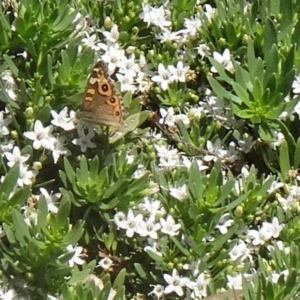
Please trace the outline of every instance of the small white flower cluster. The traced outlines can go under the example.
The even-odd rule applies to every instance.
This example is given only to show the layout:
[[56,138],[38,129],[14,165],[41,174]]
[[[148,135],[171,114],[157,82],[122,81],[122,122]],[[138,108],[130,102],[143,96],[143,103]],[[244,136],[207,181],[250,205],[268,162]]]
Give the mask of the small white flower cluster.
[[57,137],[52,134],[53,130],[53,126],[54,125],[62,128],[67,131],[72,129],[75,127],[72,121],[72,118],[67,117],[67,108],[65,107],[58,115],[55,111],[51,111],[52,117],[53,115],[52,125],[44,127],[40,120],[36,120],[34,126],[33,131],[24,132],[24,136],[29,139],[33,141],[33,148],[37,150],[42,148],[51,151],[55,164],[61,155],[69,155],[70,151],[64,147],[65,140],[65,136],[59,136]]
[[173,268],[172,275],[168,274],[163,274],[164,279],[168,285],[166,287],[159,285],[154,285],[152,290],[148,295],[153,295],[158,299],[163,299],[165,295],[172,293],[176,293],[180,297],[184,295],[184,288],[190,289],[186,293],[186,299],[199,299],[207,296],[207,288],[209,284],[210,280],[204,273],[200,273],[195,279],[196,280],[191,280],[187,277],[180,276],[177,270]]
[[175,82],[185,82],[186,80],[186,75],[189,69],[189,66],[183,66],[183,62],[179,61],[177,64],[177,68],[172,65],[168,65],[166,69],[163,64],[159,62],[158,69],[158,75],[154,75],[151,79],[155,82],[159,84],[162,89],[162,90],[166,91],[168,88],[170,83]]
[[[204,13],[198,13],[190,18],[184,18],[184,28],[180,30],[176,31],[172,31],[172,23],[170,20],[171,12],[167,6],[170,4],[167,1],[164,6],[154,7],[147,3],[147,4],[144,3],[142,7],[143,11],[140,15],[140,18],[146,23],[149,28],[151,25],[155,27],[154,30],[156,32],[155,37],[163,43],[170,41],[176,42],[179,46],[183,45],[187,40],[196,38],[198,29],[202,26],[202,22],[210,21],[215,16],[216,10],[208,4],[203,5]],[[157,29],[161,31],[157,33]]]
[[128,210],[127,215],[122,212],[117,212],[114,217],[114,221],[118,228],[126,230],[126,236],[130,238],[135,234],[141,237],[147,237],[150,243],[150,247],[153,247],[153,243],[158,240],[162,240],[163,234],[167,236],[174,236],[178,235],[181,225],[176,223],[171,215],[169,215],[165,218],[166,213],[159,200],[149,199],[147,196],[144,200],[135,211],[131,209]]

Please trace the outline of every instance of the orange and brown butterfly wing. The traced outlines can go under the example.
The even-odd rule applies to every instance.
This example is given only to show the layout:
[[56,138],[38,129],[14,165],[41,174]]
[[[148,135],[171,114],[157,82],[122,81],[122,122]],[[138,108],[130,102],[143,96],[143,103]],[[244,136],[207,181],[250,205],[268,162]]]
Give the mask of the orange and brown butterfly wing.
[[89,77],[84,96],[82,104],[82,108],[80,114],[80,118],[86,121],[98,124],[105,125],[109,126],[122,127],[123,123],[123,103],[122,99],[120,95],[116,93],[113,83],[110,79],[108,75],[106,66],[102,61],[98,61],[94,67]]

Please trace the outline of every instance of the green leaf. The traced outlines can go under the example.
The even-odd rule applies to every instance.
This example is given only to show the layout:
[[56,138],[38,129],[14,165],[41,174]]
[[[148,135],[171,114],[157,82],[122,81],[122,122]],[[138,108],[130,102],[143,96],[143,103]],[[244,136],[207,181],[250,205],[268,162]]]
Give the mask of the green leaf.
[[9,56],[6,54],[4,54],[3,57],[7,65],[12,72],[15,77],[18,77],[19,73],[19,71],[17,67],[14,63],[10,56]]
[[0,194],[4,193],[8,199],[14,189],[17,183],[17,180],[19,176],[19,168],[20,168],[19,164],[17,164],[13,166],[6,175],[5,174],[4,180],[0,186]]
[[188,249],[184,248],[184,247],[180,241],[179,243],[179,241],[176,237],[172,236],[170,238],[172,241],[176,246],[185,256],[189,256],[190,255],[190,251]]
[[270,49],[272,49],[273,45],[278,45],[277,32],[277,31],[276,27],[273,21],[269,18],[267,18],[267,19],[264,32],[264,40],[263,49],[265,59],[269,55]]
[[300,138],[298,138],[296,145],[295,151],[294,154],[293,165],[294,169],[295,169],[299,168],[300,164]]
[[67,195],[64,195],[61,200],[59,206],[56,216],[56,219],[58,228],[62,228],[62,227],[67,225],[68,223],[68,217],[70,213],[71,206],[71,202]]
[[85,223],[86,222],[79,220],[81,221],[77,221],[76,225],[73,227],[71,231],[66,234],[62,242],[67,244],[68,245],[70,244],[75,245],[81,237],[83,233],[83,227]]
[[283,31],[285,27],[287,27],[291,24],[293,24],[293,13],[294,15],[293,8],[293,3],[292,1],[280,0],[280,9],[281,19],[279,23],[280,27],[280,31]]
[[247,107],[252,109],[253,108],[253,104],[250,100],[248,92],[241,86],[237,83],[233,83],[232,85],[236,94]]
[[266,67],[265,78],[264,82],[268,82],[269,77],[274,73],[277,73],[278,71],[279,60],[278,53],[279,52],[278,49],[277,45],[271,45],[273,46],[269,49],[268,54],[265,58]]
[[15,231],[15,234],[16,238],[21,245],[23,247],[27,247],[30,240],[31,240],[31,236],[29,231],[28,226],[25,222],[23,216],[17,211],[13,211],[13,215],[12,213],[13,219],[13,223]]
[[[221,85],[220,84],[217,80],[212,77],[209,77],[207,78],[212,89],[217,96],[221,98],[228,99],[230,98],[230,93]],[[241,102],[237,104],[241,104],[243,102],[239,101]]]
[[87,160],[86,156],[82,155],[80,159],[80,174],[83,180],[87,181],[89,178],[89,172],[88,167]]
[[138,263],[134,263],[135,270],[136,270],[138,274],[143,280],[147,279],[148,275],[147,277],[147,274],[144,269],[142,265]]
[[113,289],[117,289],[122,287],[124,284],[126,276],[127,273],[125,268],[123,268],[118,274],[113,284]]
[[254,105],[260,103],[261,103],[261,102],[263,95],[264,91],[263,88],[262,83],[258,78],[254,78],[253,91],[252,90],[253,96],[255,103]]
[[66,157],[64,157],[64,168],[66,172],[66,175],[70,183],[73,183],[74,182],[75,174],[74,176],[74,171],[71,165]]
[[31,191],[31,187],[29,186],[25,186],[21,188],[20,188],[14,192],[12,196],[9,200],[9,206],[17,206],[17,205],[21,206],[25,205],[25,204],[28,200],[30,196]]
[[98,175],[99,169],[99,158],[100,157],[96,156],[91,160],[90,164],[90,168],[89,173],[91,179],[96,179]]
[[289,152],[288,145],[286,141],[283,141],[280,146],[279,149],[279,163],[281,171],[281,174],[286,178],[288,177],[288,173],[291,168],[290,163],[289,156]]

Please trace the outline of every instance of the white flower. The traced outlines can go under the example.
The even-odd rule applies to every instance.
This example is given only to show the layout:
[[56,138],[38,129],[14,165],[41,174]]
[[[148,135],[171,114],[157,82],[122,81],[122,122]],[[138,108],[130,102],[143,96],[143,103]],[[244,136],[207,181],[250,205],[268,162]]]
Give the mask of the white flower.
[[157,298],[155,299],[160,299],[164,297],[164,288],[163,286],[158,284],[159,285],[151,285],[149,286],[153,286],[153,290],[149,293],[148,294],[148,295],[152,295],[152,294]]
[[127,222],[126,215],[122,212],[117,212],[114,217],[114,221],[117,226],[118,227],[122,228],[126,228],[127,226]]
[[176,119],[174,115],[174,111],[173,107],[169,107],[168,110],[163,109],[165,108],[160,108],[160,113],[161,117],[159,121],[160,124],[165,124],[172,127],[173,126],[175,125]]
[[120,49],[120,47],[118,43],[116,43],[108,47],[104,54],[101,57],[102,60],[107,64],[108,70],[108,74],[111,75],[114,73],[116,68],[120,68],[124,67],[125,52],[124,49]]
[[119,68],[119,73],[125,74],[127,76],[133,79],[133,78],[137,76],[138,73],[142,74],[141,77],[143,74],[143,72],[140,72],[140,70],[139,63],[138,65],[135,61],[135,55],[133,54],[128,58],[124,57],[123,62],[124,66]]
[[148,28],[150,24],[156,25],[162,29],[163,29],[172,25],[171,21],[170,21],[165,18],[171,14],[169,10],[166,9],[162,6],[157,7],[159,8],[153,7],[148,4],[143,3],[142,6],[143,12],[142,12],[139,17],[147,24]]
[[29,139],[34,141],[33,142],[33,148],[37,150],[43,147],[49,150],[53,150],[53,142],[51,134],[53,129],[53,126],[51,125],[44,127],[40,120],[36,120],[34,127],[34,131],[24,132],[24,136]]
[[208,21],[212,21],[211,20],[214,16],[216,12],[216,9],[214,8],[212,8],[212,6],[208,4],[206,4],[202,7],[204,7],[206,18],[207,16]]
[[159,84],[164,91],[168,89],[168,85],[174,80],[171,77],[171,76],[170,72],[166,69],[162,63],[159,63],[158,68],[158,75],[156,75],[152,76],[151,80]]
[[173,65],[169,65],[168,68],[170,75],[171,73],[171,78],[173,81],[177,81],[184,82],[186,81],[186,74],[189,69],[189,66],[183,66],[183,62],[182,61],[178,61],[176,69]]
[[239,150],[245,153],[249,153],[250,151],[256,143],[256,141],[255,139],[254,141],[252,136],[247,136],[245,139],[245,140],[240,139],[238,142],[239,147],[240,146]]
[[12,121],[11,117],[9,116],[5,118],[4,111],[1,111],[0,114],[0,136],[4,136],[9,134],[10,132],[8,128],[7,127]]
[[202,23],[200,19],[199,15],[195,15],[195,16],[189,19],[187,18],[184,19],[184,25],[186,28],[186,29],[185,33],[192,38],[196,36],[197,32],[197,29],[198,31],[202,24]]
[[226,275],[228,283],[227,281],[227,284],[228,288],[232,289],[236,289],[237,290],[242,289],[242,276],[243,275],[239,274],[238,275],[234,277],[230,275]]
[[183,289],[189,281],[190,280],[186,277],[181,277],[178,275],[178,271],[175,269],[173,269],[172,274],[172,275],[167,274],[163,274],[163,276],[165,280],[168,284],[168,286],[166,286],[164,291],[166,295],[167,294],[174,292],[179,296],[183,296]]
[[105,270],[111,269],[109,268],[113,265],[113,261],[108,257],[104,257],[106,258],[101,259],[98,264],[101,267]]
[[115,221],[117,226],[121,228],[126,230],[126,236],[131,238],[134,234],[136,232],[138,232],[139,226],[143,219],[143,215],[139,214],[136,217],[134,214],[132,210],[130,208],[127,214],[126,220],[123,220],[121,223],[119,219],[116,223],[116,218]]
[[0,289],[0,299],[6,300],[10,300],[19,299],[21,298],[17,298],[15,297],[19,297],[18,296],[15,291],[14,289],[8,289],[4,288],[6,289]]
[[279,224],[278,218],[276,217],[274,217],[272,221],[272,223],[267,222],[263,222],[262,226],[261,231],[265,231],[269,233],[273,238],[278,238],[280,233],[282,230],[284,226],[284,224]]
[[75,128],[75,126],[70,117],[68,117],[68,108],[66,107],[64,107],[60,112],[58,115],[57,112],[53,110],[51,110],[51,114],[53,118],[54,119],[50,122],[55,126],[60,127],[66,131],[67,131],[71,130]]
[[163,206],[162,208],[162,204],[159,200],[151,199],[147,198],[149,197],[145,197],[143,202],[139,204],[139,208],[143,211],[147,212],[150,216],[157,217],[165,216],[166,212]]
[[190,125],[190,120],[186,114],[177,114],[179,115],[175,115],[174,117],[176,121],[181,120],[188,129]]
[[188,198],[188,192],[186,184],[182,185],[181,187],[177,188],[169,188],[170,194],[171,195],[175,198],[182,202]]
[[92,34],[91,37],[87,31],[84,31],[84,33],[86,37],[87,38],[83,38],[82,41],[82,42],[87,45],[86,46],[96,51],[99,51],[100,49],[100,47],[96,44],[98,43],[96,34]]
[[[49,195],[48,191],[44,188],[40,188],[40,191],[41,193],[44,197],[46,201],[49,213],[50,212],[57,213],[58,209],[56,205],[58,201],[61,196],[61,193],[57,193],[53,194],[52,193],[51,191]],[[41,196],[38,196],[38,200],[39,198]]]
[[175,236],[179,234],[179,232],[177,232],[181,229],[181,225],[180,224],[176,224],[172,216],[170,215],[168,215],[166,220],[162,218],[160,218],[161,227],[161,232],[162,232],[170,236]]
[[210,48],[205,44],[200,44],[196,49],[198,54],[200,55],[203,60],[204,57],[208,57],[210,54]]
[[285,136],[280,132],[277,131],[273,132],[273,136],[275,140],[276,139],[274,142],[270,142],[269,144],[271,149],[272,148],[274,150],[281,145],[281,143],[285,140]]
[[156,221],[154,216],[150,216],[147,221],[142,220],[137,226],[137,230],[136,231],[139,235],[144,237],[147,236],[151,237],[153,239],[157,239],[158,237],[157,232],[161,227],[162,226],[158,223]]
[[267,191],[270,195],[271,194],[280,188],[284,186],[284,183],[283,182],[273,181],[270,187]]
[[226,234],[228,231],[228,229],[226,229],[234,224],[234,222],[231,218],[230,220],[230,215],[229,213],[225,213],[225,214],[221,216],[217,225],[216,224],[216,228],[218,228],[222,234]]
[[258,230],[260,231],[254,230],[248,230],[247,233],[247,240],[252,240],[252,244],[255,246],[260,245],[262,245],[272,237],[272,233],[266,230]]
[[20,166],[19,177],[17,181],[18,185],[18,186],[22,187],[25,185],[31,185],[36,174],[36,172],[31,170],[28,171],[28,166],[23,164],[20,164]]
[[13,166],[17,163],[25,163],[28,159],[30,155],[28,154],[21,155],[21,152],[18,146],[15,146],[12,153],[8,152],[4,152],[4,154],[6,157],[8,161],[7,165],[11,168]]
[[181,35],[181,31],[173,32],[166,28],[167,29],[162,29],[162,31],[158,34],[155,35],[155,39],[156,38],[162,42],[176,41],[180,41],[182,39]]
[[193,276],[197,276],[199,273],[199,266],[201,262],[201,260],[199,259],[194,260],[196,261],[192,261],[192,262],[188,264],[184,264],[183,267],[184,270],[190,270],[193,275]]
[[157,150],[157,155],[160,157],[165,158],[176,157],[177,159],[178,154],[178,150],[176,149],[168,148],[164,145],[154,145],[156,150]]
[[207,296],[207,287],[210,281],[210,278],[205,278],[205,274],[204,273],[200,273],[196,280],[197,281],[189,281],[186,285],[193,291],[191,296],[194,298],[199,298],[199,299]]
[[81,149],[82,152],[86,152],[87,148],[96,148],[96,144],[90,141],[94,137],[94,133],[91,131],[89,131],[88,134],[85,135],[83,132],[81,132],[79,138],[72,141],[72,143],[76,145],[80,145]]
[[134,93],[137,89],[137,88],[134,84],[134,78],[128,75],[127,74],[123,75],[119,73],[117,73],[116,76],[121,86],[121,92],[130,91],[132,93]]
[[218,138],[214,143],[214,145],[211,141],[207,141],[207,149],[209,153],[210,154],[205,155],[203,159],[205,160],[203,161],[215,161],[219,158],[223,158],[227,155],[228,151],[223,149],[222,150],[221,140]]
[[73,257],[68,261],[69,268],[70,267],[72,268],[75,264],[82,265],[84,262],[85,261],[80,258],[81,252],[82,254],[83,247],[79,246],[76,246],[74,249],[72,245],[70,245],[66,248],[68,252],[74,252],[74,253]]
[[[223,53],[224,54],[221,54],[217,52],[213,52],[213,55],[214,59],[225,67],[225,69],[232,73],[234,72],[234,68],[230,57],[230,53],[229,49],[225,49]],[[211,72],[213,73],[217,73],[218,72],[213,65],[211,68]]]
[[101,31],[101,32],[106,38],[108,42],[113,43],[117,42],[119,38],[119,34],[118,27],[115,23],[111,28],[111,30],[109,31]]
[[52,154],[54,161],[55,165],[56,164],[60,156],[63,155],[67,156],[71,154],[70,150],[68,150],[65,146],[64,148],[65,138],[64,136],[59,136],[61,137],[55,138],[53,140],[53,147]]
[[236,259],[239,263],[244,261],[247,258],[249,258],[251,262],[252,261],[252,257],[250,251],[244,241],[240,241],[230,250],[229,255],[231,259],[231,260],[236,261]]

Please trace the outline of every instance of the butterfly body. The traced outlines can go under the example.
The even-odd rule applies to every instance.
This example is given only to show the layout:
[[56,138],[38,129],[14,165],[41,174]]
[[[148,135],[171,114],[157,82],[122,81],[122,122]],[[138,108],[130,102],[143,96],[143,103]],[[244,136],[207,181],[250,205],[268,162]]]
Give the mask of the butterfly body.
[[108,74],[106,65],[101,61],[98,61],[94,67],[89,77],[82,102],[82,106],[81,110],[79,114],[79,118],[85,121],[97,124],[116,127],[121,128],[123,125],[123,110],[124,112],[123,102],[121,97],[116,91],[112,81],[109,77]]

